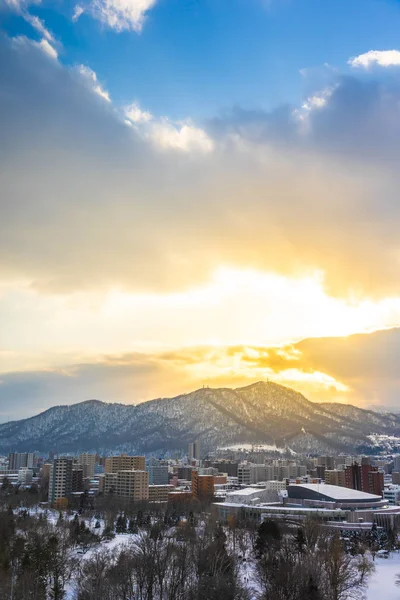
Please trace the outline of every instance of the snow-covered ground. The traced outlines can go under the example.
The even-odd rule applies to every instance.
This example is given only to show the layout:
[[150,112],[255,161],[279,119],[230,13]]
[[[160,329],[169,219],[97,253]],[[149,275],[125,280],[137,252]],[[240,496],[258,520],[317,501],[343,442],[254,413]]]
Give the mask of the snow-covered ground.
[[395,585],[395,578],[397,574],[400,574],[400,553],[392,553],[389,558],[375,558],[375,571],[370,578],[366,599],[369,600],[400,600],[400,588]]

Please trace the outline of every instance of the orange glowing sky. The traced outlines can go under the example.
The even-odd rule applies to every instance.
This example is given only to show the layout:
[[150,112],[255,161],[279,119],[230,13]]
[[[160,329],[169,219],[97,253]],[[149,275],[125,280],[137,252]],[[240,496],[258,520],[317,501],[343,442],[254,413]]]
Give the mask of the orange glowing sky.
[[[358,48],[350,35],[347,54],[328,64],[324,48],[288,78],[279,97],[250,95],[242,107],[234,96],[230,106],[221,105],[216,84],[213,110],[203,106],[203,95],[197,99],[194,115],[175,116],[154,112],[116,86],[112,91],[81,55],[69,54],[61,39],[32,17],[38,7],[31,2],[6,1],[9,29],[0,36],[0,63],[9,66],[1,75],[0,114],[1,143],[0,165],[0,418],[28,416],[52,405],[95,397],[109,401],[132,402],[184,392],[202,385],[238,385],[269,378],[304,392],[311,399],[397,406],[400,388],[397,364],[400,357],[400,206],[398,202],[400,145],[400,49]],[[93,20],[90,10],[73,23],[76,28]],[[121,34],[140,40],[139,29]],[[154,49],[144,27],[141,40]],[[265,74],[252,71],[253,83]],[[186,94],[175,92],[177,106]],[[48,5],[42,16],[55,17]],[[109,36],[119,36],[122,31],[107,31]],[[292,61],[300,49],[291,50]]]

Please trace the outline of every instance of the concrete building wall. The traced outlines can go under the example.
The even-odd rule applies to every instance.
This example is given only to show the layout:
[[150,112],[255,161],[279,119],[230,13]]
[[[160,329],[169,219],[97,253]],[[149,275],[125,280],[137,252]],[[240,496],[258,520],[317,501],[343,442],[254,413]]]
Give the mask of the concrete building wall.
[[49,502],[53,503],[59,499],[68,497],[72,491],[72,472],[73,458],[61,457],[54,460],[50,473],[49,486]]
[[108,457],[105,461],[105,473],[115,473],[122,470],[142,470],[144,471],[146,467],[145,462],[145,456],[129,456],[125,454],[120,455]]

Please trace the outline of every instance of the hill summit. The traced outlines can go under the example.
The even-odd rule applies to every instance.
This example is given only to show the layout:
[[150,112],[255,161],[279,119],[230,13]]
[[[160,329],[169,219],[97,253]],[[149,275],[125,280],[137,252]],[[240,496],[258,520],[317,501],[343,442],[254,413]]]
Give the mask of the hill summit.
[[199,439],[204,451],[241,444],[266,444],[299,452],[334,452],[345,451],[354,453],[374,447],[373,434],[400,435],[400,416],[391,413],[383,414],[365,410],[344,404],[311,402],[293,389],[271,382],[261,381],[242,388],[204,388],[172,398],[151,400],[137,405],[107,403],[96,400],[88,400],[77,404],[56,406],[34,417],[0,425],[0,452],[36,450],[42,452],[53,450],[60,453],[87,451],[105,452],[160,453],[185,450],[191,441]]

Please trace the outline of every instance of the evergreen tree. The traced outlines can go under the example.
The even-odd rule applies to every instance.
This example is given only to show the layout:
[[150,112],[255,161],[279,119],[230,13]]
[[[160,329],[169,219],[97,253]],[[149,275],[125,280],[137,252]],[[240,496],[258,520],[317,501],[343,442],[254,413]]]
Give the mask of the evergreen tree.
[[269,546],[273,546],[279,548],[280,544],[281,536],[280,530],[278,525],[275,521],[267,520],[262,522],[258,529],[257,537],[255,543],[254,549],[257,557],[260,558],[265,552]]
[[116,524],[116,533],[126,533],[127,527],[127,521],[125,515],[120,514],[117,519]]

